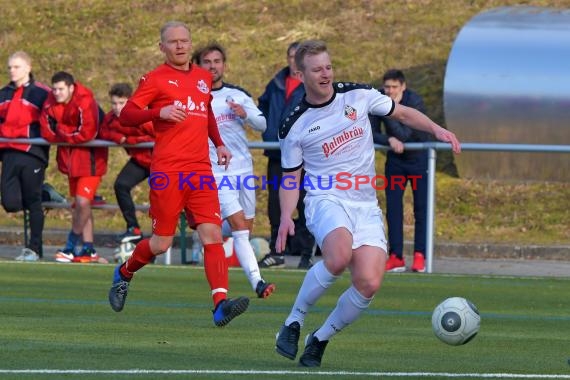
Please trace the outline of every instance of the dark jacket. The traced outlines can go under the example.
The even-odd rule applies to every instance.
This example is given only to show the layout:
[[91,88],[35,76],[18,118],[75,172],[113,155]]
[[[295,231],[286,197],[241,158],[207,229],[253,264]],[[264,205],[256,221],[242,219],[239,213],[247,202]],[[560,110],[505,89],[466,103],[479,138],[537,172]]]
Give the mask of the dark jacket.
[[[13,81],[0,90],[0,137],[7,138],[37,138],[41,137],[39,120],[42,107],[50,92],[50,88],[43,84],[34,80],[30,73],[30,81],[23,86],[23,91],[19,105],[12,102],[17,89]],[[0,149],[12,149],[28,153],[38,158],[47,165],[49,160],[49,146],[43,145],[22,144],[12,143],[0,143]]]
[[[396,120],[385,117],[379,117],[377,118],[371,118],[372,122],[372,126],[374,143],[382,145],[389,145],[388,140],[389,137],[394,137],[404,143],[411,142],[423,142],[432,141],[433,137],[428,133],[414,129]],[[425,114],[426,110],[421,96],[413,91],[406,89],[403,94],[402,99],[399,104],[414,108]],[[384,124],[385,133],[382,133],[381,124]]]
[[[288,66],[279,71],[271,81],[267,85],[264,92],[258,99],[258,106],[267,120],[267,128],[262,135],[263,141],[274,142],[278,142],[278,132],[283,120],[301,100],[306,92],[302,83],[291,94],[287,102],[285,100],[285,81],[290,71]],[[275,150],[264,150],[264,155],[275,160],[280,160],[281,156],[280,149]]]
[[91,91],[76,81],[74,91],[70,102],[64,105],[56,102],[52,93],[48,96],[41,114],[40,120],[42,137],[50,142],[60,142],[74,144],[70,146],[58,146],[57,153],[58,169],[69,177],[103,176],[107,169],[108,147],[85,147],[76,145],[94,140],[98,134],[100,110]]

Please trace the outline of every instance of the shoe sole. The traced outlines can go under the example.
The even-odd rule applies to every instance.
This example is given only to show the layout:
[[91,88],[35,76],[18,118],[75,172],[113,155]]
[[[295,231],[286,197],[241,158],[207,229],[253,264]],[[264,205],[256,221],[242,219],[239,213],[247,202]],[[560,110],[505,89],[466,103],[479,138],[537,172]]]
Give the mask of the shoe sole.
[[276,269],[283,268],[285,267],[285,263],[281,264],[277,264],[269,266],[258,265],[260,266],[260,268],[267,269]]
[[232,307],[229,314],[220,321],[214,322],[217,327],[223,327],[227,325],[231,321],[238,316],[244,313],[247,309],[249,305],[249,299],[245,297],[239,297],[236,301]]
[[258,297],[264,299],[268,298],[275,290],[276,288],[275,284],[271,283],[267,285],[267,286],[264,290]]
[[406,267],[397,267],[395,268],[394,268],[387,270],[387,272],[394,273],[399,273],[404,272],[406,271]]
[[291,360],[295,360],[296,355],[293,355],[281,349],[277,346],[275,346],[275,348],[276,352],[282,356]]
[[413,273],[414,272],[421,273],[425,273],[426,269],[425,268],[421,269],[416,269],[412,268]]

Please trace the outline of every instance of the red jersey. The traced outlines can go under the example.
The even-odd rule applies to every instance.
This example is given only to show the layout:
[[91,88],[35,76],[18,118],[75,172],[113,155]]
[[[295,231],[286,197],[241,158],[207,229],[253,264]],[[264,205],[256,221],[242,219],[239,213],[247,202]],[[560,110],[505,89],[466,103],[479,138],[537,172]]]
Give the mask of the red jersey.
[[148,108],[149,110],[158,109],[173,104],[185,108],[188,117],[182,122],[178,123],[163,120],[159,118],[152,119],[155,133],[155,142],[151,166],[151,172],[196,172],[211,171],[211,164],[209,156],[208,133],[209,122],[215,121],[211,107],[211,95],[212,77],[209,72],[193,64],[188,71],[178,70],[166,64],[162,64],[142,77],[134,94],[129,100],[142,109]]

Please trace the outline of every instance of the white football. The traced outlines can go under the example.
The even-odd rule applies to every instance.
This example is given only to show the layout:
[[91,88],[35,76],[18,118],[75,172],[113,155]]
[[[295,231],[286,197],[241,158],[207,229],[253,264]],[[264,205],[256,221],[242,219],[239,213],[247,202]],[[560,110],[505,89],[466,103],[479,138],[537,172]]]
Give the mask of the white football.
[[130,242],[124,242],[119,245],[114,251],[114,258],[115,262],[122,263],[123,263],[128,260],[128,259],[132,254],[133,253],[136,246],[134,243]]
[[264,258],[266,254],[270,252],[269,246],[269,242],[264,238],[259,237],[255,237],[249,240],[252,247],[258,262]]
[[474,304],[466,299],[461,297],[452,297],[445,300],[438,305],[433,312],[432,317],[432,327],[435,334],[441,341],[447,344],[456,346],[465,344],[472,340],[479,332],[481,319],[478,310]]

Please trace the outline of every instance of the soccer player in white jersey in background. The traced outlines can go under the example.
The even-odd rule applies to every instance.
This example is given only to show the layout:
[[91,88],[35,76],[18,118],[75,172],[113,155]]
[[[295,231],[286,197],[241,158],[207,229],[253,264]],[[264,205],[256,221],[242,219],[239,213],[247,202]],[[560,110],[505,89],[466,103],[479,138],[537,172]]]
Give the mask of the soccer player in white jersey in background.
[[392,99],[367,85],[348,83],[333,83],[333,69],[326,45],[323,41],[310,40],[300,44],[296,53],[295,60],[306,90],[305,97],[284,122],[280,130],[280,141],[284,174],[289,180],[280,188],[281,218],[276,246],[276,250],[284,250],[287,236],[294,234],[294,224],[291,216],[299,195],[299,180],[302,167],[306,172],[304,184],[308,194],[305,198],[307,225],[322,250],[322,259],[307,272],[291,311],[277,335],[276,352],[292,360],[297,356],[300,330],[311,307],[348,267],[351,273],[352,284],[338,299],[336,307],[321,326],[306,337],[304,351],[300,359],[300,366],[315,367],[320,365],[328,341],[345,327],[355,321],[370,304],[382,281],[386,262],[386,243],[382,213],[378,205],[375,188],[369,183],[375,176],[375,154],[368,113],[392,117],[416,129],[432,133],[438,140],[451,143],[454,153],[460,153],[460,144],[453,133],[442,128],[417,110],[394,103]]
[[226,171],[224,166],[217,165],[217,157],[214,145],[210,142],[210,156],[213,163],[212,167],[217,185],[222,217],[228,221],[231,227],[234,247],[234,251],[253,289],[257,294],[259,298],[268,298],[275,289],[275,285],[264,280],[261,276],[257,260],[249,239],[253,224],[256,206],[255,183],[251,178],[247,183],[243,183],[244,179],[253,175],[253,166],[252,157],[249,151],[246,126],[251,126],[255,131],[262,132],[266,129],[266,120],[262,113],[257,107],[249,94],[241,88],[224,82],[223,78],[226,67],[226,55],[225,50],[219,43],[212,43],[195,51],[192,60],[205,69],[211,72],[213,77],[212,92],[213,97],[212,106],[221,136],[227,147],[232,153],[232,159]]

